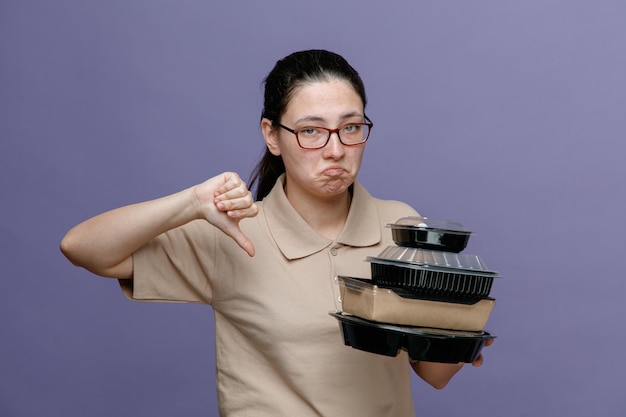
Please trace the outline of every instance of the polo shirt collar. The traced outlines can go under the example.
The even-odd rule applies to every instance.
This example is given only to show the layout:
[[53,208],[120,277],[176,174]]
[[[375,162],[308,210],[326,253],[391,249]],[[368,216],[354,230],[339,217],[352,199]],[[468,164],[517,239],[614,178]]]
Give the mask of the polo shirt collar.
[[374,200],[363,186],[355,181],[353,188],[352,200],[347,220],[343,230],[337,240],[333,241],[319,234],[311,228],[289,202],[284,191],[285,175],[282,174],[269,194],[263,201],[263,212],[273,238],[279,248],[285,257],[291,260],[305,257],[320,251],[332,244],[337,243],[349,246],[362,247],[372,246],[378,244],[382,238],[380,229],[378,212]]

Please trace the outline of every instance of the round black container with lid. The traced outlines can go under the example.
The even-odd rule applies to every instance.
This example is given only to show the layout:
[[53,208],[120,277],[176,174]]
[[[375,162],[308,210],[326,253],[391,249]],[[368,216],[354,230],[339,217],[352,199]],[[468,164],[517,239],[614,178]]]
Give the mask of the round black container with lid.
[[457,253],[462,251],[467,245],[470,236],[472,232],[468,230],[460,223],[441,219],[431,219],[426,217],[416,216],[402,217],[394,223],[388,224],[392,231],[392,237],[395,243],[400,246],[438,250]]

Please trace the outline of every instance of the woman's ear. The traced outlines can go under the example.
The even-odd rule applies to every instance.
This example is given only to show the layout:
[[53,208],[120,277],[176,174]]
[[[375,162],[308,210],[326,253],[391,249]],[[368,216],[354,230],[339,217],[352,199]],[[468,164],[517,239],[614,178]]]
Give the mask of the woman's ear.
[[261,121],[261,130],[268,149],[273,155],[278,156],[281,154],[277,136],[278,136],[278,129],[275,128],[270,120],[264,117]]

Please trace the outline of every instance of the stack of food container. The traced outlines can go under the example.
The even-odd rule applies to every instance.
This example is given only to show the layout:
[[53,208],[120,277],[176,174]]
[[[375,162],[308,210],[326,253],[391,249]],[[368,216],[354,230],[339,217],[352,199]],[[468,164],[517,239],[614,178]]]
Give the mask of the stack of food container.
[[458,222],[414,216],[402,218],[390,225],[395,246],[389,246],[377,256],[366,258],[371,265],[372,279],[339,276],[343,311],[330,313],[340,321],[345,344],[361,350],[389,356],[396,356],[402,348],[406,350],[412,360],[450,363],[472,362],[478,357],[485,342],[495,337],[483,330],[496,301],[489,296],[494,278],[500,275],[496,272],[488,270],[479,256],[460,253],[466,248],[471,232]]

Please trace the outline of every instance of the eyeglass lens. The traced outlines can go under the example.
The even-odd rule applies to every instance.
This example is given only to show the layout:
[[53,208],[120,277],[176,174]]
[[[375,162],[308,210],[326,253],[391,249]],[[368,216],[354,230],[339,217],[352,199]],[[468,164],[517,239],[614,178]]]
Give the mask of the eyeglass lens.
[[346,145],[354,145],[362,143],[366,141],[369,135],[370,128],[368,124],[351,124],[338,129],[329,129],[316,127],[308,128],[296,131],[296,137],[301,147],[306,148],[317,148],[325,146],[333,132],[337,133],[341,142]]

